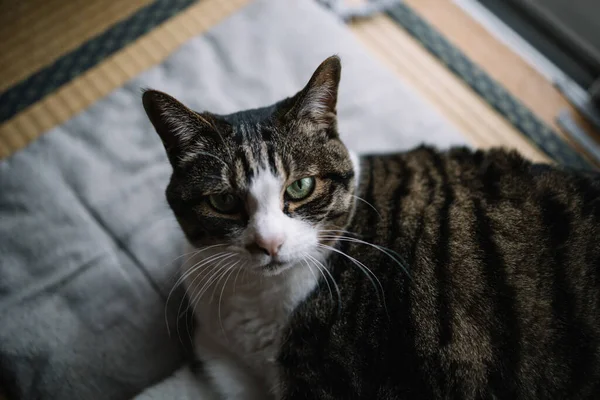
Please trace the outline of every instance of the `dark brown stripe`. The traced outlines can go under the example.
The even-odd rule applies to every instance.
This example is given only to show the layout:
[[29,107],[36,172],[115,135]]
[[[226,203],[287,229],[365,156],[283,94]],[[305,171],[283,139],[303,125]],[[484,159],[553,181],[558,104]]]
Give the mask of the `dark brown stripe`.
[[343,185],[346,190],[348,190],[350,181],[354,178],[355,175],[353,170],[349,170],[351,171],[341,172],[343,173],[331,172],[324,175],[323,174],[323,178],[326,179],[333,181],[335,183]]
[[[267,162],[270,170],[273,175],[280,175],[278,174],[285,172],[283,171],[278,171],[277,168],[275,152],[273,144],[270,142],[266,142],[267,150]],[[287,179],[287,175],[285,178]]]
[[242,163],[242,165],[246,179],[246,184],[249,185],[251,181],[254,177],[254,170],[252,166],[250,164],[248,160],[244,151],[240,150],[237,155],[237,156],[240,160]]
[[568,241],[573,231],[571,224],[572,217],[564,204],[561,204],[552,193],[545,195],[541,201],[544,225],[548,228],[548,248],[551,253],[549,267],[553,269],[554,275],[552,290],[552,307],[554,318],[553,327],[559,335],[555,344],[555,354],[559,357],[561,365],[568,367],[569,374],[567,378],[569,393],[581,387],[586,379],[586,372],[591,370],[593,366],[595,349],[591,347],[587,336],[593,335],[577,316],[575,303],[573,297],[577,295],[570,283],[569,273],[564,267],[570,265],[568,253]]
[[497,356],[497,364],[490,367],[488,379],[490,380],[490,390],[497,396],[504,398],[516,398],[518,391],[516,385],[520,368],[521,352],[521,328],[517,312],[516,295],[515,289],[509,285],[506,270],[506,263],[494,240],[492,227],[493,223],[485,213],[480,201],[476,200],[474,204],[474,210],[476,223],[475,228],[475,240],[482,250],[482,262],[480,266],[486,281],[486,290],[487,298],[492,304],[492,325],[490,334],[493,348]]
[[435,273],[438,287],[437,292],[437,306],[440,324],[439,329],[440,334],[439,341],[439,346],[447,346],[452,340],[453,334],[450,298],[449,292],[451,288],[450,278],[448,270],[450,262],[450,243],[451,239],[450,222],[450,209],[454,199],[453,189],[449,182],[444,162],[437,153],[433,152],[431,154],[434,165],[438,174],[439,174],[442,203],[439,209],[438,216],[439,225],[437,238],[434,252],[435,256]]

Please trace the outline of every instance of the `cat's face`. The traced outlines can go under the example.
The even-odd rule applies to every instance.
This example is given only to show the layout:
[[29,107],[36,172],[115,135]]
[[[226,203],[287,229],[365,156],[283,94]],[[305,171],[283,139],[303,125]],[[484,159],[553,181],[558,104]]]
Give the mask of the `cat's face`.
[[270,275],[320,256],[332,240],[347,225],[354,206],[355,173],[350,155],[338,136],[335,110],[341,66],[336,56],[323,62],[304,89],[295,96],[269,107],[223,116],[192,111],[162,92],[148,91],[143,95],[144,106],[164,144],[173,168],[173,174],[167,190],[167,199],[189,241],[197,247],[216,245],[236,255],[247,269]]

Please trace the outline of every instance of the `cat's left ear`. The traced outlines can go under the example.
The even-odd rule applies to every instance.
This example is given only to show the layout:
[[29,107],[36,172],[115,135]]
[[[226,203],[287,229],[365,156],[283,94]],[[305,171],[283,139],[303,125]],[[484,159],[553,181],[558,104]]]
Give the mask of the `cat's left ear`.
[[317,123],[322,129],[335,124],[337,112],[336,110],[338,91],[341,73],[341,64],[339,56],[331,56],[321,63],[312,76],[305,88],[297,94],[294,98],[295,103],[287,115],[293,118],[308,119]]
[[207,115],[196,113],[168,94],[154,90],[145,90],[142,97],[143,105],[148,117],[162,141],[172,164],[175,166],[178,158],[188,152],[192,145],[197,146],[202,143],[209,143],[208,140],[213,136],[216,129],[214,123]]

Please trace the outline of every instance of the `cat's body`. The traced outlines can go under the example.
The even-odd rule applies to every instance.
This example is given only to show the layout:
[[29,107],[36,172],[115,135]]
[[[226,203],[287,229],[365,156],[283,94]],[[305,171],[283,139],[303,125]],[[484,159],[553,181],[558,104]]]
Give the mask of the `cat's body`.
[[196,336],[197,353],[216,391],[225,399],[475,399],[600,398],[600,179],[596,173],[579,173],[529,163],[515,153],[496,150],[486,152],[456,149],[444,153],[425,147],[404,153],[353,158],[338,137],[335,115],[340,66],[336,57],[324,61],[302,92],[273,106],[226,116],[193,112],[163,93],[150,91],[144,94],[144,106],[163,141],[174,171],[166,196],[195,253],[183,272],[187,290],[198,324]]
[[471,151],[459,148],[442,153],[424,147],[404,154],[364,157],[359,194],[378,211],[359,201],[353,220],[347,228],[363,240],[395,251],[390,255],[362,243],[341,242],[340,250],[368,265],[383,287],[374,286],[350,260],[336,253],[329,260],[341,293],[341,313],[326,289],[318,291],[295,312],[279,359],[283,367],[282,381],[287,387],[285,399],[600,399],[600,178],[529,163],[515,153]]

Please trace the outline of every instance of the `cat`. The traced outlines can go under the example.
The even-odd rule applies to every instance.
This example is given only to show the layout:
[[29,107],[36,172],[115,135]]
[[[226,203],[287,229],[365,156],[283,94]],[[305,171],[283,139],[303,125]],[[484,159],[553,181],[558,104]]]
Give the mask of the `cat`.
[[600,398],[600,176],[594,172],[580,172],[554,166],[530,163],[514,151],[455,148],[443,152],[424,146],[406,152],[357,157],[346,148],[338,134],[336,108],[342,63],[336,55],[322,62],[304,88],[294,96],[267,107],[226,115],[194,112],[163,92],[148,90],[143,95],[143,105],[165,147],[173,172],[165,195],[194,252],[182,275],[197,321],[196,350],[213,387],[222,399],[535,399]]

